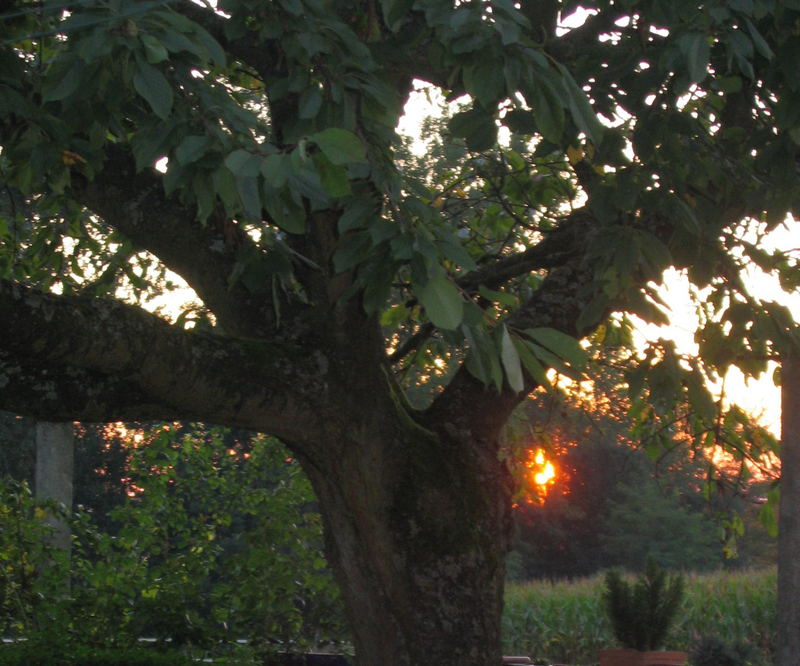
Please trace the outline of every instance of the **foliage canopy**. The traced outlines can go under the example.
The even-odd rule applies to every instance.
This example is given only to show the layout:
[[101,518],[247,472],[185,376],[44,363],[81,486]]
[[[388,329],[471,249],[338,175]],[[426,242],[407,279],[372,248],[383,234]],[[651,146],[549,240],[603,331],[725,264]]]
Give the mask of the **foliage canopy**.
[[[507,544],[509,481],[498,456],[498,430],[516,404],[553,369],[579,378],[586,355],[577,340],[595,332],[607,345],[632,344],[621,311],[658,323],[667,320],[656,286],[668,266],[685,272],[698,294],[698,357],[682,360],[668,342],[653,343],[625,379],[643,429],[688,418],[698,446],[725,443],[738,457],[755,456],[775,445],[736,411],[723,418],[704,384],[734,365],[758,375],[774,355],[795,345],[798,333],[787,309],[751,295],[742,268],[752,262],[794,290],[799,274],[791,249],[768,250],[760,239],[783,222],[797,201],[799,5],[787,0],[716,2],[501,0],[446,2],[439,0],[220,0],[215,8],[185,0],[85,0],[77,2],[10,0],[0,10],[0,175],[0,407],[50,419],[199,419],[266,432],[282,438],[303,463],[320,498],[332,561],[342,584],[360,658],[378,660],[377,635],[399,664],[424,660],[410,653],[438,644],[427,660],[496,658],[503,552]],[[440,159],[413,164],[394,130],[417,80],[429,83],[460,104],[446,123]],[[138,306],[169,287],[169,269],[183,278],[201,301],[169,323]],[[432,617],[444,610],[437,586],[449,580],[458,593],[452,636],[473,636],[461,645],[429,635]],[[433,388],[415,412],[403,401],[403,390],[428,381]],[[581,6],[587,17],[578,28],[558,27]]]

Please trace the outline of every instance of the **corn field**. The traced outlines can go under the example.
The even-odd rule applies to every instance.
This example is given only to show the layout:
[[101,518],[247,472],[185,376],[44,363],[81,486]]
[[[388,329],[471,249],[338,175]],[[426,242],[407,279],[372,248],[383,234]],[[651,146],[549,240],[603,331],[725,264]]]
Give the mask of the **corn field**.
[[[615,646],[610,624],[605,615],[601,600],[603,576],[573,581],[537,582],[507,585],[504,621],[504,654],[521,654],[559,664],[586,665],[596,663],[598,649]],[[758,647],[763,659],[762,666],[772,665],[775,640],[776,573],[774,569],[765,569],[686,575],[686,600],[665,648],[690,651],[699,638],[712,636],[726,642],[747,641]]]

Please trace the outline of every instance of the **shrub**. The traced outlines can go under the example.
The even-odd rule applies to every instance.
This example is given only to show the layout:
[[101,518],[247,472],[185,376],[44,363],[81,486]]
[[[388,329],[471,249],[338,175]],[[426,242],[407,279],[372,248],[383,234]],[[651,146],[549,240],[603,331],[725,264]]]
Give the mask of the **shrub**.
[[724,642],[716,637],[704,637],[691,649],[689,662],[693,666],[753,666],[760,663],[760,656],[756,647],[747,641]]
[[[0,630],[7,636],[57,641],[65,651],[75,645],[131,649],[142,636],[155,637],[165,644],[209,648],[241,638],[255,639],[265,652],[279,645],[299,650],[316,642],[342,638],[346,632],[337,592],[321,552],[321,519],[314,509],[312,489],[297,465],[277,442],[262,437],[237,443],[222,429],[196,430],[178,437],[173,428],[156,428],[131,452],[127,467],[130,496],[111,512],[113,532],[99,531],[91,515],[78,511],[71,519],[73,542],[71,562],[46,545],[40,515],[42,508],[25,484],[0,480]],[[59,585],[71,575],[69,594]]]
[[670,576],[651,559],[649,559],[644,573],[633,583],[625,580],[619,572],[611,570],[606,574],[603,598],[605,608],[611,621],[615,637],[623,646],[639,650],[656,650],[661,648],[683,600],[684,589],[682,576]]

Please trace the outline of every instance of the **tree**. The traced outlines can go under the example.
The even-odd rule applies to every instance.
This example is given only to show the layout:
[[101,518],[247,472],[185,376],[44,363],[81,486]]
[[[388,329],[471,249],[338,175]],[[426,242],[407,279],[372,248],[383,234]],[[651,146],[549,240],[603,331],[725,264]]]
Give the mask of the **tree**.
[[800,606],[797,599],[800,594],[800,570],[797,565],[796,554],[800,541],[800,530],[798,526],[798,480],[800,476],[800,447],[797,439],[800,426],[798,422],[798,397],[800,393],[800,365],[793,354],[785,358],[782,364],[781,403],[781,487],[778,550],[778,595],[777,608],[778,630],[777,661],[778,666],[787,666],[795,661],[800,648]]
[[645,483],[638,487],[627,487],[623,489],[620,501],[612,502],[606,521],[608,531],[602,536],[604,548],[615,562],[632,570],[644,570],[648,557],[660,566],[675,570],[706,570],[720,566],[722,550],[713,522],[701,514],[691,511],[681,503],[677,497],[664,494],[654,482]]
[[[189,1],[3,2],[0,54],[0,164],[3,180],[0,268],[0,407],[49,420],[186,419],[246,428],[280,437],[301,462],[320,501],[329,560],[340,584],[361,664],[493,664],[499,658],[504,554],[509,546],[511,478],[498,455],[500,428],[512,410],[552,367],[578,376],[583,354],[577,342],[618,310],[663,322],[655,285],[668,265],[684,271],[704,295],[698,359],[683,363],[668,344],[653,347],[628,382],[635,399],[648,387],[651,410],[665,417],[692,395],[694,431],[712,444],[720,421],[704,383],[736,363],[751,375],[762,371],[775,346],[789,346],[795,327],[786,309],[751,297],[739,271],[748,260],[778,272],[787,287],[798,282],[795,258],[760,247],[758,235],[779,225],[797,200],[796,10],[791,3],[587,2],[584,25],[565,32],[557,24],[578,6],[549,0],[446,2],[439,0],[220,0],[215,9]],[[446,126],[452,168],[423,178],[395,157],[396,125],[417,78],[462,102]],[[172,280],[166,268],[183,277],[201,301],[170,321],[141,307]],[[413,410],[404,400],[403,390],[440,375],[450,379]],[[511,132],[511,148],[497,143],[498,123]]]

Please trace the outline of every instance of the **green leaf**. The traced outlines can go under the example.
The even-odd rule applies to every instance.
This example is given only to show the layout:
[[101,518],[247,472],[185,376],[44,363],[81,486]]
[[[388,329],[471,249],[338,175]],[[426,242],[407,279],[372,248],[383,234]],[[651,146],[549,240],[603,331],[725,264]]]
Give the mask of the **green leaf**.
[[509,386],[518,393],[524,390],[524,381],[522,373],[522,368],[519,355],[516,347],[506,326],[502,325],[500,344],[501,359]]
[[481,325],[471,326],[464,324],[461,328],[470,349],[470,353],[466,361],[467,370],[474,376],[486,384],[494,384],[498,392],[502,390],[503,380],[503,367],[495,342]]
[[170,136],[174,129],[176,124],[173,119],[147,127],[135,134],[131,143],[137,171],[152,165],[154,161],[163,156],[167,150]]
[[466,340],[469,351],[465,364],[468,371],[475,377],[487,385],[491,380],[491,364],[484,350],[488,348],[491,353],[496,353],[485,332],[481,327],[474,328],[464,323],[461,328]]
[[514,343],[521,361],[525,369],[538,384],[548,389],[552,388],[550,381],[547,376],[547,370],[539,361],[536,357],[533,351],[533,346],[527,341],[518,338],[514,338]]
[[199,42],[205,52],[206,52],[212,63],[219,67],[224,67],[227,62],[227,56],[225,51],[220,44],[212,35],[196,23],[192,27],[192,34],[197,42]]
[[710,45],[705,34],[698,32],[693,32],[681,36],[677,41],[678,46],[686,60],[689,77],[691,82],[699,82],[706,78],[710,53]]
[[80,83],[80,76],[81,68],[77,66],[72,66],[62,76],[54,81],[54,76],[49,76],[46,80],[42,97],[43,102],[63,100],[68,97],[76,91]]
[[301,234],[305,232],[305,219],[303,211],[292,201],[290,196],[285,191],[279,193],[274,190],[269,190],[265,187],[263,193],[262,201],[272,221],[283,230],[289,233],[297,234]]
[[262,206],[259,191],[257,178],[241,174],[236,174],[236,184],[240,199],[242,203],[244,214],[248,219],[257,221],[261,219],[262,215]]
[[464,247],[457,241],[457,237],[453,235],[449,237],[445,237],[436,243],[444,256],[458,266],[466,270],[473,270],[477,268],[477,264]]
[[290,159],[288,155],[281,153],[268,155],[262,162],[260,170],[265,179],[268,184],[277,189],[284,187],[291,172],[291,168]]
[[491,64],[479,64],[473,67],[468,66],[463,69],[463,76],[464,86],[467,92],[475,99],[488,108],[492,105],[496,104],[498,100],[504,93],[504,77],[498,76],[495,66]]
[[169,58],[169,53],[165,47],[157,38],[150,34],[146,33],[142,33],[139,37],[144,47],[147,61],[151,64],[156,64],[164,61]]
[[600,123],[585,93],[578,85],[569,70],[559,63],[557,65],[562,77],[562,82],[567,93],[568,104],[574,121],[579,129],[583,131],[596,145],[600,145],[604,129]]
[[483,109],[474,108],[469,110],[455,114],[449,121],[449,129],[454,136],[464,138],[469,149],[478,152],[490,149],[497,141],[497,127],[493,117]]
[[565,118],[564,106],[548,86],[536,85],[533,90],[533,97],[531,101],[538,130],[544,138],[558,145],[564,130]]
[[380,0],[384,20],[386,24],[392,32],[397,32],[402,25],[402,21],[416,0]]
[[153,111],[159,118],[166,119],[171,111],[173,103],[173,92],[165,76],[158,69],[143,61],[137,61],[137,69],[133,78],[134,87],[138,94],[145,99]]
[[336,272],[340,273],[356,266],[365,260],[369,255],[373,248],[371,237],[367,231],[360,231],[346,236],[341,241],[333,257],[334,265]]
[[416,294],[433,324],[442,329],[453,330],[457,328],[463,319],[463,300],[459,291],[450,279],[443,273],[439,273],[431,279],[424,285],[416,290]]
[[701,223],[694,211],[684,200],[676,197],[669,197],[666,208],[671,209],[670,213],[686,231],[695,236],[700,236],[702,228]]
[[301,167],[290,174],[287,183],[288,187],[295,194],[326,205],[330,203],[328,195],[323,188],[320,175],[317,170],[313,169],[311,163],[306,167]]
[[501,35],[501,41],[504,47],[520,41],[521,32],[521,28],[516,22],[499,17],[495,22],[495,27]]
[[206,152],[212,143],[212,139],[208,136],[204,135],[189,135],[183,139],[175,151],[175,158],[180,164],[185,165],[198,161]]
[[716,416],[716,405],[700,372],[696,368],[691,372],[687,373],[685,378],[689,402],[691,409],[701,417],[708,424],[712,423]]
[[249,177],[253,178],[259,174],[261,168],[262,160],[260,156],[243,149],[237,149],[228,155],[225,160],[225,164],[236,177]]
[[538,127],[532,111],[517,109],[513,109],[505,114],[502,120],[503,124],[515,133],[528,135],[533,134],[537,131]]
[[532,329],[526,329],[525,333],[534,341],[545,347],[562,359],[564,359],[577,368],[584,366],[587,360],[587,354],[576,339],[555,329],[547,327],[541,327]]
[[341,166],[332,164],[327,160],[314,160],[319,173],[322,186],[326,193],[332,197],[342,197],[351,193],[351,187],[346,169]]
[[233,214],[237,209],[240,202],[235,177],[229,169],[221,167],[214,172],[212,176],[215,191],[224,204],[226,210],[229,214]]
[[517,307],[519,300],[517,296],[513,294],[493,290],[489,289],[483,285],[479,285],[479,294],[485,299],[490,302],[496,302],[508,307]]
[[745,19],[745,23],[747,27],[756,49],[760,53],[768,60],[772,60],[775,54],[774,53],[764,38],[754,25],[749,19]]
[[198,212],[198,218],[201,222],[205,222],[213,210],[215,199],[215,193],[210,179],[206,173],[199,173],[194,176],[192,187],[195,196]]
[[582,331],[592,326],[600,321],[606,315],[609,308],[609,300],[608,296],[601,292],[597,292],[581,313],[576,323],[576,329]]
[[310,136],[309,140],[316,144],[327,158],[334,164],[343,165],[367,162],[365,147],[355,134],[347,130],[339,128],[329,128]]
[[316,117],[321,107],[323,100],[321,91],[317,85],[313,84],[305,89],[300,96],[299,103],[299,114],[300,118],[309,119]]
[[378,213],[376,203],[372,200],[360,198],[356,198],[347,204],[345,210],[339,219],[338,224],[338,232],[344,233],[353,229],[361,227],[368,226],[371,220],[378,217]]
[[720,90],[728,94],[741,92],[743,88],[743,82],[740,76],[733,75],[724,77],[718,80]]

